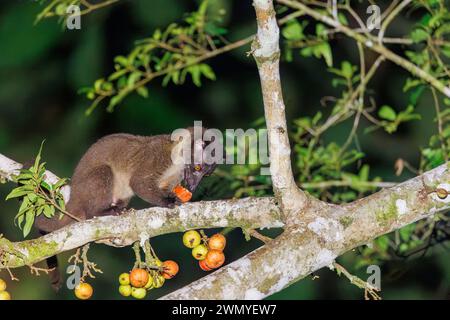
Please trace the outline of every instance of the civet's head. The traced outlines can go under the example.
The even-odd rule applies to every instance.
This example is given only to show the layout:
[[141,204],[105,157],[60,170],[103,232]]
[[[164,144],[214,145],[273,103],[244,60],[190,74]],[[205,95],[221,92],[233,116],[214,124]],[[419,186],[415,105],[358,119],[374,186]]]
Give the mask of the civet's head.
[[[184,167],[184,180],[183,178],[184,185],[190,192],[194,192],[203,178],[203,177],[208,176],[213,173],[217,165],[211,156],[205,153],[205,149],[212,141],[203,141],[203,135],[206,129],[202,127],[190,127],[181,132],[182,138],[178,138],[181,142],[174,150],[172,160],[176,163],[182,160]],[[180,147],[185,148],[180,151]]]

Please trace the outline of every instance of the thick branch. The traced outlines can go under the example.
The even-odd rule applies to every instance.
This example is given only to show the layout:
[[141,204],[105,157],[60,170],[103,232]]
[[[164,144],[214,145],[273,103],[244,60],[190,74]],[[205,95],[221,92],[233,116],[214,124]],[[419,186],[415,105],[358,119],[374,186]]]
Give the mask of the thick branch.
[[285,107],[283,99],[279,69],[279,58],[280,54],[279,45],[279,28],[275,16],[272,0],[254,0],[254,4],[257,20],[257,34],[252,45],[252,53],[257,63],[261,84],[268,135],[270,158],[270,170],[275,197],[281,202],[283,212],[287,215],[300,210],[306,205],[307,197],[296,185],[292,172],[290,155],[291,151],[289,143],[285,112]]
[[81,246],[91,242],[103,240],[110,240],[113,245],[120,246],[129,245],[136,241],[143,241],[154,236],[193,229],[224,227],[241,227],[245,229],[283,227],[280,217],[280,212],[273,198],[248,198],[235,200],[200,202],[185,204],[174,209],[158,208],[150,208],[136,211],[132,210],[126,214],[119,216],[106,216],[72,224],[39,238],[15,243],[0,237],[0,268],[13,268],[36,263],[46,258]]
[[[311,273],[331,264],[336,257],[356,247],[370,242],[377,237],[416,221],[450,209],[450,196],[441,200],[434,191],[438,186],[450,189],[450,175],[449,162],[424,174],[392,188],[386,189],[346,206],[325,205],[321,203],[315,203],[307,209],[309,214],[301,218],[293,225],[288,225],[282,235],[260,248],[242,258],[191,284],[167,295],[162,299],[261,299],[281,290]],[[316,213],[315,217],[310,213]]]

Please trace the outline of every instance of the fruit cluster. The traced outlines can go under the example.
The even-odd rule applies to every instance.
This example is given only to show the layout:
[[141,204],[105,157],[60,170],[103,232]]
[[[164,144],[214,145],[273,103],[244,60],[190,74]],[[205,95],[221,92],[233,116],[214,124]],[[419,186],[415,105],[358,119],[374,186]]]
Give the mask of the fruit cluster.
[[162,262],[157,259],[155,267],[141,268],[135,268],[129,273],[122,273],[119,277],[119,292],[122,296],[127,297],[131,296],[137,299],[145,299],[148,290],[155,289],[162,287],[166,279],[171,279],[179,272],[179,266],[175,261],[169,260]]
[[197,260],[199,260],[199,265],[202,270],[206,271],[210,271],[214,269],[218,268],[224,264],[225,260],[225,256],[223,252],[226,245],[226,239],[224,235],[220,233],[215,234],[209,238],[202,232],[203,236],[200,235],[200,233],[194,230],[191,230],[184,233],[183,238],[183,244],[188,248],[192,249],[192,256]]
[[8,291],[6,291],[7,286],[5,281],[2,279],[0,279],[0,300],[11,300],[11,296]]

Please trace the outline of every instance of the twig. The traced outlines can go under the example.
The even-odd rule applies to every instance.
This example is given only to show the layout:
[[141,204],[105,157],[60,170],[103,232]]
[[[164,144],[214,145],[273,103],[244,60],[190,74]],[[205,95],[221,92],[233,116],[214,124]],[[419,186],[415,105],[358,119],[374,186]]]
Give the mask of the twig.
[[20,281],[17,277],[16,278],[12,272],[9,267],[6,267],[6,271],[7,270],[12,281]]
[[254,229],[250,229],[252,230],[248,230],[248,234],[253,237],[261,241],[265,244],[266,244],[273,240],[273,239],[267,236],[263,235]]
[[381,300],[381,297],[376,293],[380,291],[380,290],[372,285],[356,276],[351,274],[342,266],[336,262],[332,262],[334,263],[332,264],[339,276],[342,274],[348,279],[350,280],[350,282],[360,288],[365,290],[365,299],[369,301],[371,297],[374,300]]
[[46,274],[50,274],[48,273],[56,269],[54,268],[44,268],[36,267],[32,265],[29,266],[30,270],[30,273],[37,276],[40,276],[40,272],[44,272]]
[[386,30],[389,25],[401,11],[402,10],[409,4],[410,4],[412,0],[404,0],[387,15],[383,22],[380,30],[378,34],[378,41],[381,45],[382,44],[384,35]]

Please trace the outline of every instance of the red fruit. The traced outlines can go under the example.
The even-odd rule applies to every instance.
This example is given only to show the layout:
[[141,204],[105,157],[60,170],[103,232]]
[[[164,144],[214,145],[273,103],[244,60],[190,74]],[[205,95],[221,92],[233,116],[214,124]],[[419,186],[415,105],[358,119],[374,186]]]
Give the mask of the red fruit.
[[178,272],[179,271],[179,267],[177,263],[176,262],[171,260],[167,260],[167,261],[162,262],[163,272],[162,274],[165,279],[170,279],[174,277]]

